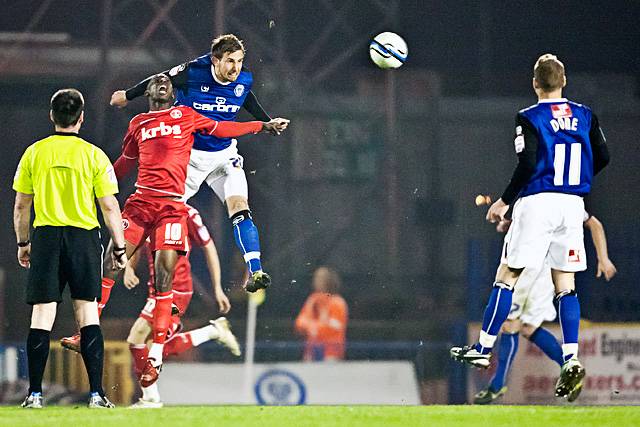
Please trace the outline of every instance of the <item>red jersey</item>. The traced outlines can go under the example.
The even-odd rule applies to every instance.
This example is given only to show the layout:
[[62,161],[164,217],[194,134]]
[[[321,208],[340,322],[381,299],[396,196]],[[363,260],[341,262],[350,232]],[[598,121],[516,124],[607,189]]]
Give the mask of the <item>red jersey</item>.
[[140,192],[158,196],[182,196],[185,191],[186,172],[194,139],[193,132],[200,132],[221,137],[230,137],[259,132],[262,128],[262,122],[235,123],[231,122],[217,122],[201,115],[189,107],[183,106],[175,106],[168,109],[138,114],[130,122],[123,144],[123,157],[127,159],[138,159],[138,177],[136,185]]
[[[212,239],[209,232],[200,215],[196,208],[186,205],[189,209],[188,226],[188,236],[189,244],[201,247],[206,246]],[[173,290],[180,292],[190,292],[192,289],[191,272],[191,268],[189,260],[190,251],[184,256],[180,256],[176,264],[174,276],[172,284]],[[147,241],[147,256],[149,271],[149,280],[148,285],[153,290],[154,274],[154,263],[153,256],[149,247],[149,243]]]

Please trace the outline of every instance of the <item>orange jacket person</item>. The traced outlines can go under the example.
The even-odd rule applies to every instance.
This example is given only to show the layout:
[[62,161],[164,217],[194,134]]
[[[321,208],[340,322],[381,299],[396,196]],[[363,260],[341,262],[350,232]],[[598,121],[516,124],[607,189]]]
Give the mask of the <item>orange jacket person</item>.
[[337,293],[340,286],[340,278],[334,270],[326,267],[320,267],[314,273],[312,283],[313,292],[307,299],[295,322],[295,328],[297,332],[305,337],[306,341],[304,355],[304,360],[308,361],[317,360],[335,360],[344,358],[346,331],[348,316],[348,307],[344,299]]

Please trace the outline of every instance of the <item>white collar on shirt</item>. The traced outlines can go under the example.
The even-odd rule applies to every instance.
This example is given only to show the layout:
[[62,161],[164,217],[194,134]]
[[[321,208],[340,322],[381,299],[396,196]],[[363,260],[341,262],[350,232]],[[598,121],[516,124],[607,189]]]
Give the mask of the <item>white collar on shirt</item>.
[[547,99],[539,100],[538,103],[544,103],[561,102],[567,102],[567,99],[565,98],[549,98],[551,99]]
[[228,85],[232,82],[222,82],[217,78],[215,72],[213,64],[211,67],[211,73],[213,78],[215,82],[221,85]]

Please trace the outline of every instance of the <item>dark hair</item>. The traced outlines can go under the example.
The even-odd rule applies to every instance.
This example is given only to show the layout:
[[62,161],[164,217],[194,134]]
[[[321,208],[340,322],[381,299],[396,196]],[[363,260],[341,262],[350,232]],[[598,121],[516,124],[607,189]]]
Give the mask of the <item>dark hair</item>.
[[240,50],[245,54],[245,49],[242,41],[236,36],[232,34],[226,34],[217,37],[212,40],[211,49],[211,56],[216,58],[221,59],[223,55],[227,52],[231,53]]
[[69,88],[58,90],[52,97],[50,103],[50,107],[55,125],[65,128],[72,126],[76,124],[83,110],[84,104],[84,100],[82,94],[76,89]]
[[563,63],[554,55],[550,54],[546,54],[539,57],[534,67],[534,78],[538,84],[539,88],[545,92],[550,92],[563,87],[565,82],[565,72]]
[[341,280],[339,274],[333,269],[329,267],[325,266],[321,266],[314,271],[314,276],[319,273],[325,273],[325,279],[324,283],[326,287],[326,292],[330,294],[337,294],[341,287]]

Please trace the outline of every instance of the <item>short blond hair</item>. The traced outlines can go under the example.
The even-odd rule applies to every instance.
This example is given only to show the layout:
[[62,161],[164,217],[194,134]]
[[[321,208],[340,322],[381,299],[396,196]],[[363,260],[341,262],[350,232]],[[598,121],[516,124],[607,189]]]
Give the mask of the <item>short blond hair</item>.
[[534,66],[534,78],[537,83],[539,88],[545,92],[550,92],[562,88],[565,83],[565,69],[563,64],[554,54],[544,54],[538,58]]

